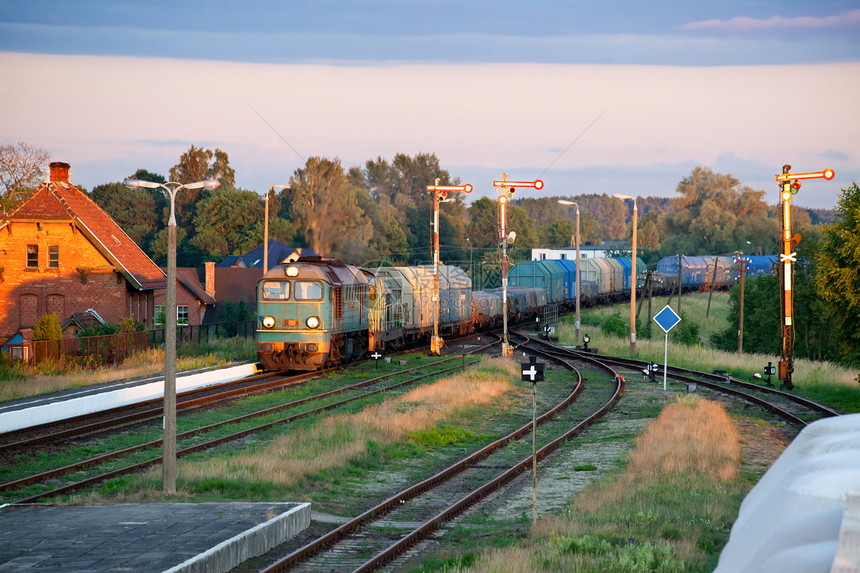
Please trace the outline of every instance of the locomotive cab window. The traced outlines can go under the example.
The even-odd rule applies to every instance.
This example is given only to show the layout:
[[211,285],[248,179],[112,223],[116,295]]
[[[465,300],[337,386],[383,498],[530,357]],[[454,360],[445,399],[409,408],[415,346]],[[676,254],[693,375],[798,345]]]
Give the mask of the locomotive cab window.
[[268,281],[263,283],[262,292],[262,298],[266,300],[288,300],[290,293],[290,282],[282,282]]
[[294,285],[294,298],[297,300],[321,300],[323,296],[322,284],[316,282],[296,281]]

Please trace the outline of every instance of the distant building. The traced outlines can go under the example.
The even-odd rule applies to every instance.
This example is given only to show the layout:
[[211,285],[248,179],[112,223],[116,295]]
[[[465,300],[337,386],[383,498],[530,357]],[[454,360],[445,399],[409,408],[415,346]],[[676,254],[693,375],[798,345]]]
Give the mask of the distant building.
[[21,329],[33,327],[41,316],[54,312],[62,324],[74,315],[92,309],[107,323],[115,324],[132,315],[150,329],[153,325],[155,291],[165,288],[166,276],[158,267],[122,230],[116,223],[83,192],[70,182],[68,163],[50,163],[50,178],[0,221],[0,341],[9,338]]
[[[260,245],[254,249],[242,255],[229,255],[216,266],[220,268],[230,267],[237,268],[255,268],[262,269],[265,256],[264,250],[264,246]],[[279,241],[275,240],[270,240],[268,244],[268,251],[267,255],[269,268],[275,266],[288,257],[299,250],[306,255],[315,256],[316,252],[312,249],[306,248],[299,249],[285,245]]]

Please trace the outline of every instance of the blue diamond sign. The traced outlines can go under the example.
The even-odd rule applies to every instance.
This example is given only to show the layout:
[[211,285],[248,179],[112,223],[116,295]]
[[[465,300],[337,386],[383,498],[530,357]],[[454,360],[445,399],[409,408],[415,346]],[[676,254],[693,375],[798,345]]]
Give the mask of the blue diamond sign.
[[666,334],[681,321],[681,317],[669,306],[667,305],[658,313],[652,318],[661,328]]

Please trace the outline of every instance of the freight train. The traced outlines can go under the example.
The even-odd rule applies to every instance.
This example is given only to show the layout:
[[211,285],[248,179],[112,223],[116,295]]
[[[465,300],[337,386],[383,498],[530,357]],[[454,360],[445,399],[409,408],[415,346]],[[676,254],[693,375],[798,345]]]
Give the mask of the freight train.
[[[265,370],[313,370],[358,359],[373,351],[403,347],[408,344],[428,340],[434,329],[434,279],[432,266],[381,267],[376,269],[361,268],[333,259],[314,255],[293,257],[270,269],[257,284],[257,357]],[[510,322],[538,318],[548,306],[573,306],[576,295],[576,266],[573,260],[522,261],[511,268],[508,275],[507,308]],[[460,267],[440,265],[438,275],[438,331],[441,336],[458,336],[501,326],[503,313],[502,288],[473,292],[470,278]],[[652,291],[668,293],[678,289],[679,274],[682,291],[698,290],[708,285],[718,289],[731,287],[737,279],[737,264],[730,257],[681,257],[679,273],[679,257],[666,257],[657,264],[652,283]],[[581,259],[580,264],[581,303],[587,305],[624,300],[630,296],[632,261],[629,257]],[[753,261],[746,257],[748,272],[772,272],[776,257]],[[641,288],[647,275],[644,261],[637,259],[637,288]]]

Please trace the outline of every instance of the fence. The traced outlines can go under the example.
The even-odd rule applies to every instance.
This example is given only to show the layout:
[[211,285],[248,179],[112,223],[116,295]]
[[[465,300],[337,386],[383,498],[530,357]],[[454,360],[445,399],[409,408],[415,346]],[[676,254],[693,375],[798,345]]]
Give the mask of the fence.
[[[35,341],[31,342],[32,348],[28,353],[24,348],[15,348],[3,355],[2,360],[12,365],[18,360],[34,365],[47,360],[73,360],[82,364],[116,364],[121,362],[132,353],[163,346],[165,339],[165,328],[152,330],[117,333],[97,336]],[[256,321],[177,326],[177,345],[195,342],[207,342],[216,338],[240,336],[244,338],[255,338]]]

